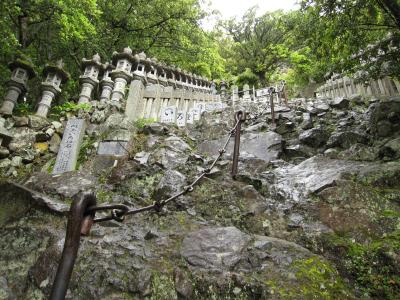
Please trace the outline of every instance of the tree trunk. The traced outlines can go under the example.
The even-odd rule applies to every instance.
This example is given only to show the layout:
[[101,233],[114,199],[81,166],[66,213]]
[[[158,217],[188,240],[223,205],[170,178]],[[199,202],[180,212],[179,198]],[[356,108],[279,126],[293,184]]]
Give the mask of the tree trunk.
[[22,49],[26,48],[27,47],[28,31],[28,16],[25,14],[18,16],[18,38]]

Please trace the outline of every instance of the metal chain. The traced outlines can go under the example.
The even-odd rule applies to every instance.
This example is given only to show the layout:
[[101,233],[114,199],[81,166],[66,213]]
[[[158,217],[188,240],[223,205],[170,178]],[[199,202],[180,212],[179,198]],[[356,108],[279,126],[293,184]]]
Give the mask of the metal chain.
[[171,202],[184,195],[193,191],[195,186],[199,183],[201,179],[212,171],[216,164],[221,158],[225,152],[230,140],[235,133],[240,123],[244,121],[243,117],[245,114],[240,111],[236,113],[236,122],[234,126],[229,130],[228,136],[222,148],[218,151],[219,153],[209,167],[205,169],[194,179],[192,183],[184,187],[183,190],[174,195],[169,198],[160,201],[156,201],[152,204],[147,206],[135,209],[123,204],[115,204],[100,206],[92,206],[87,209],[87,213],[91,213],[101,211],[107,211],[112,210],[109,216],[94,219],[95,223],[107,221],[111,220],[115,220],[119,222],[123,221],[126,215],[132,215],[147,211],[154,210],[158,212],[167,204]]

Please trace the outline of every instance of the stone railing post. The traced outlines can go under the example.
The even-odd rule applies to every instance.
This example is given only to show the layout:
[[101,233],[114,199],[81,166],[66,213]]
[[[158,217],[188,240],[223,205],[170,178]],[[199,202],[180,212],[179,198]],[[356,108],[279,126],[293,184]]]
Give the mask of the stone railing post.
[[134,56],[137,62],[137,63],[132,74],[133,78],[130,85],[126,108],[125,113],[128,119],[132,121],[139,119],[141,117],[143,117],[145,112],[147,99],[144,98],[145,85],[147,84],[146,71],[146,56],[143,52]]

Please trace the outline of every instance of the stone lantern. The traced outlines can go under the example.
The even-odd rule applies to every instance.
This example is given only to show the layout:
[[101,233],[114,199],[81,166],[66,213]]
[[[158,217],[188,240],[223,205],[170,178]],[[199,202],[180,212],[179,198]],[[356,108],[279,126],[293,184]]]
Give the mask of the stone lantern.
[[147,80],[149,84],[158,84],[158,73],[156,65],[156,61],[153,57],[153,59],[147,59],[147,60],[149,64],[149,69],[147,73]]
[[159,73],[158,80],[159,84],[165,87],[168,86],[168,81],[167,74],[164,68],[166,67],[162,65],[159,68]]
[[145,84],[146,80],[146,68],[145,64],[146,58],[146,54],[143,52],[142,52],[134,56],[137,62],[135,69],[132,74],[133,74],[133,80],[138,80]]
[[216,83],[213,81],[211,81],[210,85],[211,93],[212,95],[216,95],[217,93],[216,87]]
[[100,87],[101,91],[100,100],[101,102],[105,102],[110,100],[112,91],[113,91],[114,83],[110,76],[110,74],[115,68],[115,66],[110,62],[109,64],[108,62],[102,65],[102,78],[100,82]]
[[188,88],[191,91],[193,91],[195,87],[194,84],[194,78],[192,73],[189,73],[187,78]]
[[69,75],[63,68],[63,64],[62,60],[58,60],[56,65],[48,65],[44,68],[43,72],[43,76],[45,79],[45,81],[41,83],[42,89],[42,95],[41,100],[38,105],[38,109],[36,115],[46,118],[51,105],[51,101],[52,102],[55,96],[61,92],[60,85],[64,83],[69,79]]
[[182,85],[183,89],[188,90],[189,88],[189,74],[185,71],[183,71],[182,74],[183,75],[182,78]]
[[7,92],[2,105],[0,109],[0,113],[6,115],[12,115],[13,110],[18,100],[27,90],[27,84],[28,80],[36,76],[32,66],[28,62],[18,58],[13,62],[8,65],[9,68],[12,72],[11,79],[6,83],[7,87]]
[[100,56],[96,53],[91,59],[87,59],[83,58],[82,60],[81,67],[84,72],[83,76],[80,76],[79,80],[82,86],[80,94],[78,104],[90,102],[93,89],[96,87],[99,82],[98,77],[100,70],[102,66]]
[[169,68],[168,73],[169,71],[169,76],[166,77],[168,77],[167,81],[168,79],[168,85],[174,88],[176,87],[176,70],[175,66],[173,66]]
[[221,81],[220,86],[221,97],[222,96],[224,99],[226,96],[226,88],[227,86],[225,81]]
[[112,62],[117,68],[111,72],[111,77],[115,82],[111,97],[111,101],[118,103],[124,96],[125,92],[126,85],[131,81],[133,77],[131,74],[131,69],[135,60],[134,56],[132,55],[132,51],[129,47],[125,47],[123,51],[119,53],[115,51],[112,56]]
[[178,89],[182,89],[183,87],[183,73],[181,69],[179,68],[177,68],[175,73],[175,77],[176,87]]

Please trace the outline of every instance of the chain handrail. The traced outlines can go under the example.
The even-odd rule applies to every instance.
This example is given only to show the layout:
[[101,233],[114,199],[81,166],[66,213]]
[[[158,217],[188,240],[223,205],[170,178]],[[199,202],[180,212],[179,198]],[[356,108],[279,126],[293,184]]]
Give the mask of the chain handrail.
[[228,137],[224,143],[222,148],[218,150],[218,155],[207,169],[202,170],[201,174],[197,175],[193,182],[183,188],[183,190],[168,198],[160,201],[156,201],[152,204],[144,207],[136,208],[132,208],[126,205],[122,204],[115,204],[100,206],[93,206],[88,208],[88,212],[90,213],[98,211],[103,211],[112,210],[109,216],[94,219],[94,222],[97,223],[112,220],[122,222],[127,215],[132,215],[147,211],[154,210],[158,212],[167,204],[184,195],[193,191],[194,187],[198,184],[201,179],[212,171],[215,167],[217,162],[221,159],[222,155],[226,152],[226,149],[232,137],[236,132],[241,123],[245,120],[245,115],[241,110],[235,114],[235,125],[229,130]]

